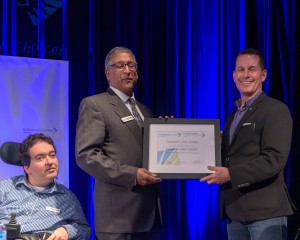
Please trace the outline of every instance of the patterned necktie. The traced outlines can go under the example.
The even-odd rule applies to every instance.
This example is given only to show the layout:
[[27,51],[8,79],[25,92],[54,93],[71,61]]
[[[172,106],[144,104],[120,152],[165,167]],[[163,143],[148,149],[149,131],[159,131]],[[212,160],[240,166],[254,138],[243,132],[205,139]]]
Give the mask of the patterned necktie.
[[129,98],[128,101],[131,107],[133,115],[138,124],[142,129],[143,125],[143,120],[140,115],[138,111],[137,112],[136,104],[135,100],[133,98]]

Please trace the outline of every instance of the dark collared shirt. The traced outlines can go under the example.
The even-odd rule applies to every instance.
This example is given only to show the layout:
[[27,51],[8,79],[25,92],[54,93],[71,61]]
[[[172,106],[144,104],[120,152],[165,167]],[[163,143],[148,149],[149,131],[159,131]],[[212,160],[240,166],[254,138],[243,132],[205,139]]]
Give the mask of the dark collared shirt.
[[230,127],[230,144],[231,144],[233,136],[238,125],[240,121],[246,112],[252,104],[258,97],[261,93],[263,91],[260,91],[257,95],[250,99],[251,100],[246,101],[244,106],[241,106],[241,99],[239,99],[234,103],[237,108],[236,112],[235,113],[233,121]]

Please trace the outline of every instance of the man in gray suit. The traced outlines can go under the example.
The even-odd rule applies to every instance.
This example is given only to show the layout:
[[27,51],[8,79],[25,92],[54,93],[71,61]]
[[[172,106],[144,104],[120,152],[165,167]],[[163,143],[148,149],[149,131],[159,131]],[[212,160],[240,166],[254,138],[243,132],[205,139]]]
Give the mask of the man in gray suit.
[[[141,122],[144,118],[152,117],[152,113],[146,106],[135,100],[133,90],[138,78],[137,63],[134,55],[130,49],[122,47],[115,47],[107,55],[105,61],[105,73],[110,86],[106,92],[83,99],[80,105],[76,133],[76,161],[81,168],[95,178],[94,200],[95,206],[95,230],[98,240],[155,240],[160,239],[160,220],[157,183],[162,180],[142,167],[142,155],[143,139]],[[131,101],[137,103],[132,108]]]
[[261,89],[267,75],[263,56],[256,49],[245,49],[237,56],[235,69],[233,73],[233,78],[242,98],[236,101],[237,109],[230,114],[225,123],[222,144],[222,162],[224,167],[207,167],[215,173],[201,179],[210,183],[224,184],[221,194],[221,217],[228,219],[227,227],[229,240],[254,240],[263,239],[282,240],[287,238],[287,215],[293,214],[294,207],[290,200],[284,180],[284,170],[289,154],[292,131],[292,120],[289,110],[286,105],[279,101],[269,97]]

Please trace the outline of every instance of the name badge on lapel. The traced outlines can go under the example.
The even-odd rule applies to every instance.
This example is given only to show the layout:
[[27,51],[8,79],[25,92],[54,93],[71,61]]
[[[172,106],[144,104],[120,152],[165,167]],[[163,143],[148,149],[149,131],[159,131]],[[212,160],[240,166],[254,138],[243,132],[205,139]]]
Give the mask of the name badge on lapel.
[[134,120],[133,116],[126,116],[128,117],[124,117],[121,119],[123,123],[133,120]]

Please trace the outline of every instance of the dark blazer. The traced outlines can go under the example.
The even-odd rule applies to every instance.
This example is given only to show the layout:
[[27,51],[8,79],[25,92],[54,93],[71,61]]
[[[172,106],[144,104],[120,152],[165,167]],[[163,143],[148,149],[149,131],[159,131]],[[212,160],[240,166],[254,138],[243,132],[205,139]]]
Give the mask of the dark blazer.
[[292,132],[292,121],[289,110],[282,102],[266,96],[263,91],[249,108],[239,123],[233,136],[231,144],[229,144],[229,138],[230,126],[234,117],[235,111],[231,113],[227,119],[224,127],[222,143],[222,161],[223,165],[229,168],[231,182],[224,185],[221,194],[221,217],[226,217],[232,220],[243,222],[248,222],[260,220],[292,214],[294,207],[290,200],[286,186],[284,182],[284,170],[288,157],[290,148]]
[[[130,112],[122,100],[109,88],[106,93],[88,97],[82,100],[80,106],[76,132],[76,160],[78,165],[85,171],[95,178],[94,200],[95,214],[95,232],[121,233],[144,232],[150,230],[153,224],[158,198],[157,184],[143,187],[141,186],[134,186],[138,167],[142,167],[142,154],[143,138],[142,131],[135,120],[126,121],[126,117],[131,116]],[[151,111],[145,106],[138,102],[137,103],[145,118],[152,117]]]

